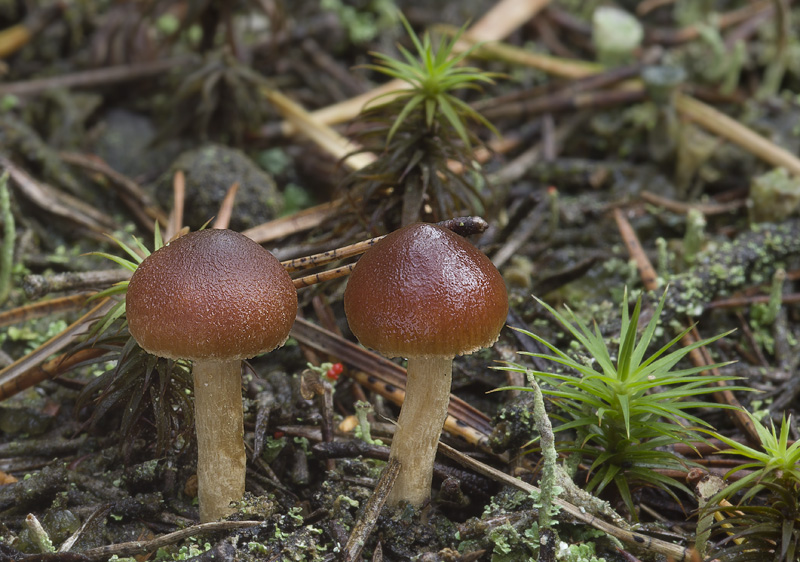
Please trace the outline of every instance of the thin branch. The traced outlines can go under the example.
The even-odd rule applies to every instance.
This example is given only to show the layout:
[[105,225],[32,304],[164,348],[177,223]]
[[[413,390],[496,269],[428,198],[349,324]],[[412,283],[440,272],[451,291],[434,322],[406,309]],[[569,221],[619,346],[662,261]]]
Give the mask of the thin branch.
[[250,528],[262,525],[263,521],[221,521],[196,525],[167,534],[148,541],[133,541],[89,549],[80,553],[92,560],[105,560],[115,555],[120,556],[130,556],[154,552],[161,548],[200,534]]
[[90,87],[136,80],[146,77],[159,74],[176,67],[185,67],[197,59],[193,56],[179,56],[150,62],[115,66],[46,78],[15,82],[0,85],[0,96],[12,94],[18,96],[33,95],[56,89],[79,87]]

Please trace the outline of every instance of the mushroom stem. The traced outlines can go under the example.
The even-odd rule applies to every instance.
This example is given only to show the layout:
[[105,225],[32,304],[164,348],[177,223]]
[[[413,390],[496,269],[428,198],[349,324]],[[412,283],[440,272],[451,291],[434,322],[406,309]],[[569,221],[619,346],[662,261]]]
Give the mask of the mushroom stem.
[[406,392],[392,443],[390,456],[398,459],[401,464],[400,472],[387,499],[388,505],[397,505],[404,500],[417,507],[421,506],[430,498],[433,467],[438,441],[447,415],[452,377],[452,357],[413,357],[408,359]]
[[193,367],[195,406],[195,420],[198,448],[197,472],[200,519],[202,523],[215,521],[231,514],[234,510],[229,507],[230,502],[240,500],[244,494],[245,484],[246,457],[243,441],[243,413],[241,387],[241,360],[223,361],[195,360]]

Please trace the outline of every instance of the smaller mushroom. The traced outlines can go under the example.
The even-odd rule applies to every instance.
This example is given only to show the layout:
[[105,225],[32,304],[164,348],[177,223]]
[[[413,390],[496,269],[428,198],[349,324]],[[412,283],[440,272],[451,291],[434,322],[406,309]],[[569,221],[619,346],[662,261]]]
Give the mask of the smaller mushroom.
[[351,274],[344,295],[345,312],[352,331],[362,344],[390,357],[408,357],[406,394],[393,439],[390,456],[400,460],[401,469],[387,502],[393,506],[404,500],[415,506],[421,506],[430,497],[434,458],[449,403],[453,358],[490,346],[496,341],[507,316],[508,302],[506,289],[502,277],[488,258],[464,238],[436,225],[417,223],[391,233],[374,245],[360,258]]
[[297,312],[297,294],[289,275],[274,256],[252,240],[234,231],[220,229],[194,232],[177,239],[153,253],[141,263],[131,278],[126,297],[126,314],[131,334],[146,352],[162,357],[193,360],[195,419],[198,447],[198,492],[201,522],[213,521],[231,514],[230,502],[240,500],[244,492],[246,456],[243,441],[243,415],[241,389],[241,361],[284,345]]

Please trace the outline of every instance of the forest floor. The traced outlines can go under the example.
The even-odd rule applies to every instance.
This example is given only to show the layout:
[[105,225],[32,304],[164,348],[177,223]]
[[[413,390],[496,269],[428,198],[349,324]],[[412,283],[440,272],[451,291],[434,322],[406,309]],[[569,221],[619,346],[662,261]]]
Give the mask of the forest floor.
[[[9,174],[0,194],[0,560],[418,560],[451,562],[533,560],[795,560],[800,542],[800,472],[790,449],[766,489],[751,480],[759,461],[730,476],[747,458],[724,453],[723,437],[762,452],[770,422],[787,430],[784,451],[797,439],[799,314],[796,288],[800,250],[800,137],[798,13],[790,1],[618,2],[631,11],[611,28],[618,45],[632,27],[639,46],[611,52],[601,44],[596,2],[516,0],[433,3],[403,2],[156,0],[149,2],[0,2],[0,170]],[[505,279],[509,301],[508,320],[495,346],[455,360],[449,415],[435,465],[432,498],[420,509],[382,506],[393,479],[385,467],[405,385],[405,364],[360,348],[348,327],[342,302],[347,277],[329,271],[354,261],[338,254],[292,272],[299,299],[298,319],[284,347],[246,362],[243,377],[247,479],[245,496],[226,521],[199,524],[190,363],[153,358],[137,347],[114,306],[121,296],[91,297],[131,274],[97,252],[133,260],[114,239],[137,251],[209,223],[245,233],[285,263],[367,241],[415,220],[435,222],[466,216],[482,217],[469,239],[489,257]],[[471,120],[474,153],[452,136],[466,158],[429,160],[445,133],[420,134],[416,160],[399,162],[374,139],[375,121],[357,114],[387,77],[374,69],[376,52],[400,58],[396,44],[416,52],[394,10],[399,9],[419,35],[447,36],[462,26],[483,44],[468,61],[493,81],[456,93],[496,127],[497,136]],[[658,364],[650,380],[680,370],[681,380],[660,379],[639,393],[627,386],[622,359],[650,356],[693,325],[670,351],[684,349],[675,365]],[[608,356],[559,322],[547,305],[596,334]],[[745,482],[715,524],[712,511],[726,482]],[[560,373],[538,376],[548,416],[537,414],[529,373]],[[584,385],[593,367],[619,378]],[[376,173],[358,175],[374,159],[388,163]],[[531,332],[565,354],[557,363],[545,343],[519,330]],[[636,329],[649,346],[627,350]],[[554,437],[558,463],[543,460]],[[626,327],[640,293],[641,313]],[[355,154],[348,138],[373,151]],[[671,390],[694,403],[684,409]],[[725,334],[701,348],[691,343]]]

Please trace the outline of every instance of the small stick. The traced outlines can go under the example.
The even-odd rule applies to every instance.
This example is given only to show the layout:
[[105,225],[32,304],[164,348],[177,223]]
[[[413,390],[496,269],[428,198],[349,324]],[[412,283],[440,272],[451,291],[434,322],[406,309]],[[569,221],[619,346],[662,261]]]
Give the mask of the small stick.
[[[167,216],[153,201],[151,197],[134,181],[110,167],[106,162],[96,156],[91,156],[73,152],[62,152],[58,155],[65,162],[105,176],[115,185],[120,193],[127,195],[130,199],[125,198],[126,203],[132,200],[144,207],[144,212],[150,219],[158,221],[162,227],[167,225]],[[153,232],[152,222],[148,221],[141,225]]]
[[8,172],[21,192],[29,200],[42,209],[54,215],[64,218],[80,225],[96,233],[101,233],[113,230],[115,225],[108,215],[102,213],[98,210],[76,197],[63,192],[43,182],[38,181],[24,170],[5,157],[0,155],[0,163]]
[[732,142],[770,164],[777,167],[784,167],[795,175],[800,175],[800,160],[789,151],[777,145],[736,120],[705,104],[684,94],[679,94],[676,98],[676,108],[682,116],[695,122],[705,129],[718,136]]
[[[668,46],[675,45],[696,39],[701,34],[701,25],[692,24],[678,29],[652,28],[648,30],[646,40],[649,45],[655,43]],[[757,17],[760,12],[773,9],[772,0],[762,0],[762,1],[749,4],[741,8],[720,14],[716,25],[718,29],[722,30]]]
[[344,549],[342,560],[346,562],[350,562],[361,559],[360,555],[365,543],[375,526],[377,520],[398,475],[402,464],[395,458],[390,458],[374,490],[367,503],[361,516],[355,524]]
[[273,240],[281,238],[319,226],[326,220],[336,214],[343,203],[341,198],[336,200],[305,209],[291,215],[273,220],[243,231],[242,234],[261,244]]
[[51,299],[42,302],[30,304],[0,312],[0,328],[59,313],[70,312],[81,309],[86,304],[87,300],[94,293],[88,292]]
[[296,129],[305,135],[352,171],[360,170],[373,162],[378,158],[372,153],[363,151],[359,152],[360,147],[334,130],[328,125],[316,119],[300,105],[278,91],[270,88],[261,88],[262,93]]
[[183,221],[183,217],[185,197],[185,176],[183,170],[177,170],[174,175],[173,180],[174,199],[172,211],[170,213],[167,228],[163,238],[165,241],[169,241],[176,237],[181,229]]
[[81,291],[106,287],[115,283],[129,279],[131,274],[128,270],[120,269],[79,272],[68,272],[50,275],[29,274],[24,277],[22,286],[26,296],[31,300],[52,292]]
[[436,224],[441,227],[446,228],[463,237],[469,236],[485,232],[488,228],[488,224],[483,218],[475,216],[468,216],[466,217],[459,217],[442,221]]
[[[469,34],[464,34],[460,40],[471,45],[479,45],[472,53],[473,58],[483,57],[490,58],[496,58],[514,64],[532,67],[547,73],[564,78],[579,79],[604,71],[604,67],[597,63],[555,57],[550,55],[535,53],[500,42],[481,43]],[[451,36],[457,32],[456,26],[440,25],[435,28],[442,33]]]
[[[770,295],[754,295],[748,296],[731,297],[726,299],[721,299],[713,301],[706,306],[707,309],[714,308],[737,308],[750,306],[756,304],[767,304],[770,300]],[[793,304],[800,303],[800,293],[784,294],[781,300],[782,304]]]
[[625,217],[619,208],[614,208],[614,215],[619,231],[631,257],[635,261],[642,281],[647,291],[654,291],[659,287],[658,276],[649,259],[643,250],[636,234],[631,224]]
[[229,225],[235,199],[239,186],[239,182],[234,182],[228,190],[223,200],[216,218],[213,223],[212,228],[217,229],[226,229]]
[[93,548],[82,552],[81,554],[92,560],[104,560],[116,555],[120,557],[129,556],[154,552],[160,548],[203,533],[216,532],[256,527],[262,525],[263,521],[221,521],[200,524],[166,534],[148,541],[134,541]]
[[380,236],[339,248],[320,253],[281,262],[284,268],[290,273],[326,264],[337,260],[344,259],[364,253],[370,247],[384,236]]
[[330,270],[310,275],[295,279],[293,279],[293,283],[296,289],[308,287],[318,283],[328,281],[348,275],[355,268],[355,263],[353,263]]
[[[379,236],[361,242],[309,256],[283,261],[282,264],[289,273],[326,264],[338,260],[362,254],[385,236]],[[435,223],[462,236],[468,236],[484,232],[488,228],[488,224],[483,218],[474,216],[454,218]],[[350,270],[331,277],[331,279],[348,274]],[[316,281],[301,285],[308,286]],[[309,276],[308,279],[315,277]]]
[[654,205],[657,205],[675,213],[682,214],[686,214],[691,209],[698,209],[704,216],[727,213],[738,209],[746,205],[746,199],[743,198],[725,203],[687,203],[666,198],[648,191],[642,191],[639,196],[645,201]]
[[46,78],[15,82],[0,85],[0,96],[11,94],[19,96],[36,94],[58,88],[87,87],[120,82],[136,80],[143,77],[161,73],[175,67],[184,66],[196,60],[195,56],[180,56],[144,63],[115,66]]
[[[115,299],[106,298],[64,330],[37,348],[0,371],[0,401],[42,381],[55,377],[46,369],[55,359],[40,367],[29,367],[37,365],[48,357],[68,346],[80,336],[88,332],[94,321],[101,317],[116,305]],[[89,348],[100,353],[97,356],[108,351],[100,348]],[[69,361],[69,356],[61,356],[60,360]],[[64,363],[56,363],[58,367]]]
[[328,74],[337,81],[338,85],[345,89],[353,96],[363,94],[368,88],[366,81],[346,68],[325,49],[320,46],[315,40],[309,37],[304,40],[301,44],[301,48],[310,58],[318,69]]
[[493,264],[499,269],[513,256],[519,252],[520,247],[527,243],[541,225],[547,209],[547,203],[539,203],[529,212],[525,219],[520,222],[513,232],[508,238],[507,242],[497,251],[492,259]]
[[[711,107],[687,95],[678,93],[675,100],[675,107],[682,117],[692,120],[708,131],[739,146],[776,167],[785,167],[794,174],[800,175],[800,159],[787,150],[777,145],[734,119]],[[484,54],[496,56],[506,61],[539,69],[550,74],[573,79],[585,77],[603,71],[602,67],[593,63],[577,62],[528,52],[522,49],[499,43],[488,43],[481,46],[475,51],[475,55]],[[643,88],[641,80],[630,80],[622,83],[617,87],[630,90]],[[448,34],[453,28],[444,28]],[[472,41],[466,35],[464,41]]]
[[567,109],[578,109],[586,107],[594,100],[600,103],[624,103],[627,99],[617,100],[613,99],[603,100],[603,89],[634,77],[640,73],[642,65],[636,64],[597,73],[574,81],[554,92],[534,96],[528,95],[521,99],[511,100],[505,100],[511,103],[502,103],[502,98],[497,100],[499,104],[489,100],[481,104],[486,107],[482,111],[486,118],[492,120],[505,117],[514,117],[520,115],[531,115]]

